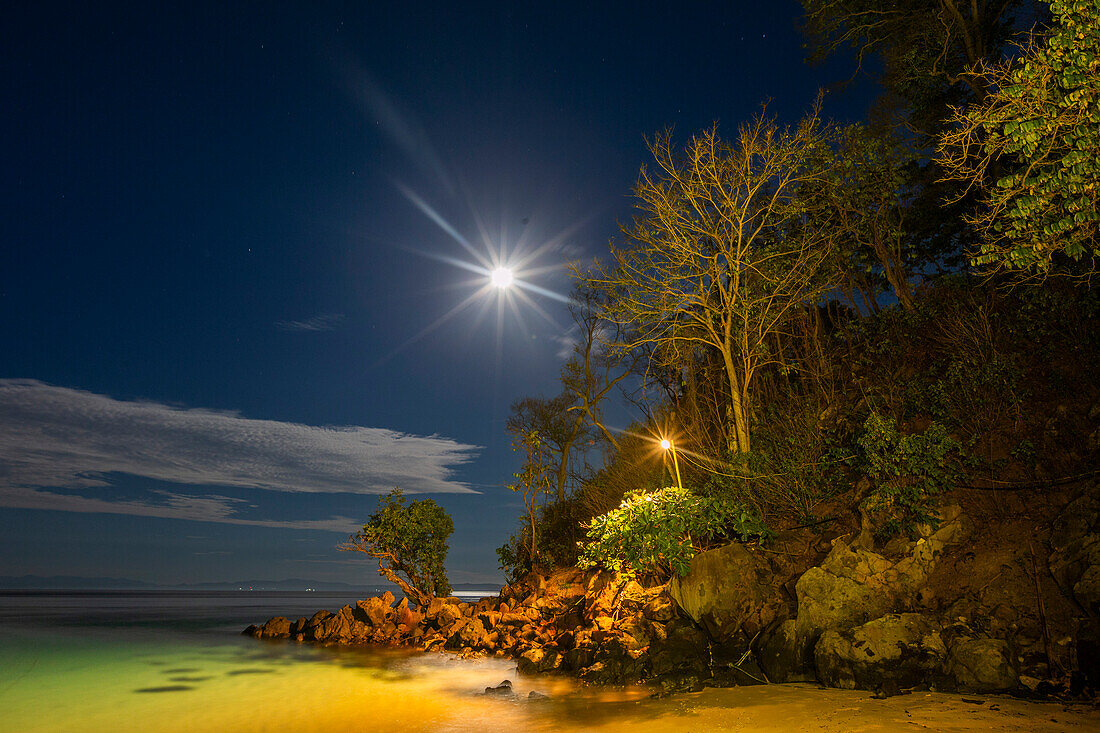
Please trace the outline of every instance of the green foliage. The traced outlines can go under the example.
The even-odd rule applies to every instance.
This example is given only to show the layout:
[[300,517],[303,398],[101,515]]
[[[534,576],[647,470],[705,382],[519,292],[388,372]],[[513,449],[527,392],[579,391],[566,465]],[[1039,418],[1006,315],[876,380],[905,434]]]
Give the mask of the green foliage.
[[701,545],[723,536],[745,539],[767,537],[771,532],[755,513],[730,501],[701,497],[679,487],[667,487],[650,493],[637,493],[626,496],[618,508],[593,518],[587,529],[588,543],[584,546],[577,564],[581,567],[601,566],[613,571],[631,574],[684,575],[689,571],[691,560]]
[[915,177],[917,152],[892,132],[859,124],[838,128],[835,132],[835,149],[822,164],[828,172],[820,192],[815,192],[825,204],[811,208],[821,221],[810,222],[810,226],[827,226],[843,232],[840,248],[841,265],[852,288],[861,292],[867,303],[873,303],[887,282],[907,311],[914,307],[910,275],[917,267],[926,265],[934,256],[921,250],[922,242],[910,235],[911,202],[919,190]]
[[818,519],[817,507],[843,489],[846,483],[840,469],[845,452],[828,440],[815,411],[806,406],[811,402],[801,395],[763,409],[754,449],[751,453],[730,455],[720,467],[692,471],[692,484],[699,487],[699,495],[753,507],[762,516],[772,520],[793,520],[799,523],[809,523]]
[[517,535],[512,535],[506,543],[496,549],[499,569],[505,574],[506,579],[509,584],[513,583],[522,577],[531,570],[531,563],[527,553],[527,549],[522,537]]
[[934,507],[935,497],[952,487],[962,475],[959,466],[961,444],[949,435],[943,426],[933,422],[923,433],[901,436],[896,421],[872,412],[863,425],[864,431],[858,442],[862,452],[862,469],[874,483],[875,489],[871,495],[869,508],[876,523],[875,533],[880,537],[888,537],[901,532],[912,533],[917,523],[935,523]]
[[951,177],[982,188],[984,208],[971,220],[984,235],[981,251],[973,258],[976,264],[1036,272],[1049,272],[1058,253],[1086,263],[1089,272],[1095,272],[1094,260],[1100,253],[1100,6],[1095,0],[1054,0],[1049,4],[1056,23],[1045,38],[1034,37],[1019,62],[987,68],[981,76],[992,89],[982,104],[955,113],[956,130],[945,135],[940,146],[941,158]]
[[431,499],[424,499],[406,504],[401,490],[396,488],[388,495],[380,497],[378,510],[371,515],[365,525],[341,549],[362,551],[379,560],[381,573],[394,580],[386,571],[403,575],[417,595],[424,597],[450,595],[450,587],[444,565],[448,548],[447,541],[454,529],[453,521],[444,510]]
[[947,106],[981,97],[982,88],[966,71],[976,63],[998,59],[1014,33],[1014,13],[1031,10],[1035,0],[984,0],[980,3],[946,2],[942,0],[801,0],[805,11],[805,30],[815,57],[820,59],[843,48],[853,51],[861,67],[872,57],[877,57],[882,70],[879,80],[888,101],[903,104],[911,125],[924,134],[935,134],[946,116]]
[[527,574],[537,565],[544,567],[567,567],[575,564],[578,556],[578,542],[583,535],[581,524],[591,517],[591,513],[586,513],[580,500],[583,493],[582,489],[562,502],[552,502],[539,507],[535,525],[538,531],[537,558],[532,558],[530,538],[531,524],[525,523],[509,538],[508,542],[496,550],[500,568],[511,582]]

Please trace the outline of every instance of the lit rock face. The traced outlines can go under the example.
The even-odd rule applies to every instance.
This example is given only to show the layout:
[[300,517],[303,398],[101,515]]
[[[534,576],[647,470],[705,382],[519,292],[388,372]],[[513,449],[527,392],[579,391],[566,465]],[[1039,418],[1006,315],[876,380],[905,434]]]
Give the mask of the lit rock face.
[[771,682],[809,681],[820,677],[815,674],[814,649],[823,633],[832,630],[849,630],[893,612],[908,610],[936,566],[945,548],[961,540],[966,535],[966,519],[957,505],[950,505],[940,510],[939,528],[924,527],[919,539],[903,547],[900,557],[888,558],[861,545],[862,537],[850,545],[840,538],[833,541],[832,549],[821,564],[806,571],[796,582],[797,616],[782,623],[770,631],[759,645],[759,658],[762,667]]
[[720,642],[737,639],[742,631],[750,638],[774,620],[780,601],[776,586],[769,583],[771,573],[768,564],[737,542],[723,547],[697,554],[691,561],[690,572],[684,578],[674,577],[669,584],[668,592],[677,605],[694,621],[705,629],[713,640]]
[[826,630],[850,628],[909,605],[933,571],[945,547],[961,540],[965,535],[965,520],[957,504],[940,510],[940,527],[933,532],[927,527],[927,534],[911,544],[906,554],[897,561],[858,546],[849,546],[839,539],[834,542],[832,551],[819,567],[811,568],[797,581],[796,590],[798,601],[797,627],[800,637],[811,640]]
[[712,659],[723,659],[704,632],[678,611],[665,586],[645,588],[632,579],[603,572],[589,573],[569,568],[546,578],[536,578],[508,587],[499,596],[468,604],[456,598],[434,599],[427,608],[412,609],[406,601],[395,605],[392,594],[363,600],[334,612],[322,611],[292,623],[278,616],[262,626],[250,626],[244,633],[261,638],[283,638],[332,644],[400,644],[425,650],[446,648],[464,655],[487,653],[513,657],[523,673],[543,673],[558,670],[572,672],[589,681],[617,683],[659,679],[666,689],[699,689],[706,680],[713,679]]
[[890,682],[902,689],[933,683],[941,673],[947,651],[935,625],[919,613],[890,614],[850,630],[829,630],[824,633],[814,649],[819,679],[828,686],[849,689],[875,689]]
[[961,637],[950,644],[945,669],[952,679],[956,690],[961,691],[983,693],[1009,691],[1019,686],[1018,676],[1012,661],[1012,654],[1007,641],[988,638],[975,638]]

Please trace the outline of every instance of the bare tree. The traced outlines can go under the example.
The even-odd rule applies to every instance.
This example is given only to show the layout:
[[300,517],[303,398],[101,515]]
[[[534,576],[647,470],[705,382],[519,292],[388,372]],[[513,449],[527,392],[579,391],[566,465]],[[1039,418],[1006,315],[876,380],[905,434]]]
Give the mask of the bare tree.
[[605,303],[600,292],[584,286],[582,271],[574,267],[572,276],[580,280],[573,294],[570,311],[577,329],[578,337],[572,358],[562,367],[561,380],[566,394],[572,395],[576,403],[567,408],[584,419],[592,428],[596,429],[613,448],[618,449],[618,442],[604,422],[603,405],[608,395],[633,372],[641,356],[640,352],[625,352],[613,348],[614,344],[621,341],[625,332],[623,324],[606,320],[602,315]]
[[675,149],[668,130],[648,145],[657,163],[654,169],[643,168],[634,189],[638,214],[631,225],[623,226],[624,245],[612,248],[611,262],[588,275],[584,281],[605,299],[601,314],[609,321],[631,329],[617,348],[628,352],[646,346],[674,349],[711,348],[721,358],[729,399],[725,442],[730,452],[750,451],[750,399],[754,376],[769,364],[781,365],[777,339],[803,304],[815,302],[835,283],[835,233],[804,226],[807,212],[800,188],[806,184],[820,185],[823,172],[816,162],[825,143],[817,105],[795,128],[781,128],[763,113],[751,122],[741,125],[733,142],[719,138],[717,125],[695,136],[683,151]]
[[565,500],[570,473],[571,459],[587,436],[584,413],[570,409],[576,404],[576,396],[567,391],[553,398],[529,397],[518,400],[511,405],[511,413],[506,424],[508,430],[514,437],[513,447],[518,450],[529,435],[536,435],[539,450],[533,453],[528,449],[528,458],[532,460],[535,455],[545,462],[545,468],[554,475],[555,493],[559,503]]

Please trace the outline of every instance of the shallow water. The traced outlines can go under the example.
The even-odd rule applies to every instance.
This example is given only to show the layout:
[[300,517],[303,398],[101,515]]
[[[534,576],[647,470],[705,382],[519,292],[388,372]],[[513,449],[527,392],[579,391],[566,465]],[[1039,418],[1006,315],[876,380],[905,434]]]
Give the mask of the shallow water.
[[[615,689],[585,686],[557,677],[518,678],[512,662],[500,659],[462,660],[450,655],[374,649],[333,649],[282,641],[259,641],[238,635],[245,625],[277,614],[296,617],[323,607],[334,610],[352,599],[321,593],[207,593],[157,594],[131,592],[104,594],[0,594],[0,729],[7,731],[159,731],[197,733],[204,731],[534,731],[887,731],[920,728],[944,731],[999,730],[1100,730],[1100,718],[1094,711],[987,697],[978,705],[958,696],[925,693],[879,701],[860,691],[820,690],[811,684],[713,690],[653,700],[645,688]],[[505,679],[513,680],[516,696],[505,698],[478,694]],[[548,697],[530,699],[532,690]]]
[[[115,592],[111,593],[7,593],[0,596],[0,710],[6,731],[109,731],[145,729],[159,731],[334,731],[400,727],[407,730],[449,730],[555,729],[563,719],[587,718],[591,705],[622,703],[645,696],[646,690],[608,691],[588,687],[579,693],[572,681],[556,678],[518,679],[512,662],[497,659],[462,660],[450,655],[379,649],[339,649],[276,641],[260,641],[239,635],[244,625],[276,615],[309,615],[322,606],[333,610],[352,600],[336,594],[284,593]],[[511,678],[517,695],[505,699],[478,694]],[[532,690],[551,699],[529,700]]]

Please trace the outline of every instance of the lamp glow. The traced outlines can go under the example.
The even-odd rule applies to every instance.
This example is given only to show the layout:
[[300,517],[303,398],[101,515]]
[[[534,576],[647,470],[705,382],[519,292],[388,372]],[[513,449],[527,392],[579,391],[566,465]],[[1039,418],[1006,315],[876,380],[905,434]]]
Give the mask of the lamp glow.
[[671,451],[677,481],[677,485],[681,490],[683,489],[678,466],[678,461],[675,448],[672,442],[666,438],[662,438],[659,443],[662,449],[667,451]]
[[511,269],[504,267],[498,267],[492,271],[490,278],[492,285],[499,289],[504,289],[510,286],[513,282],[513,273]]

